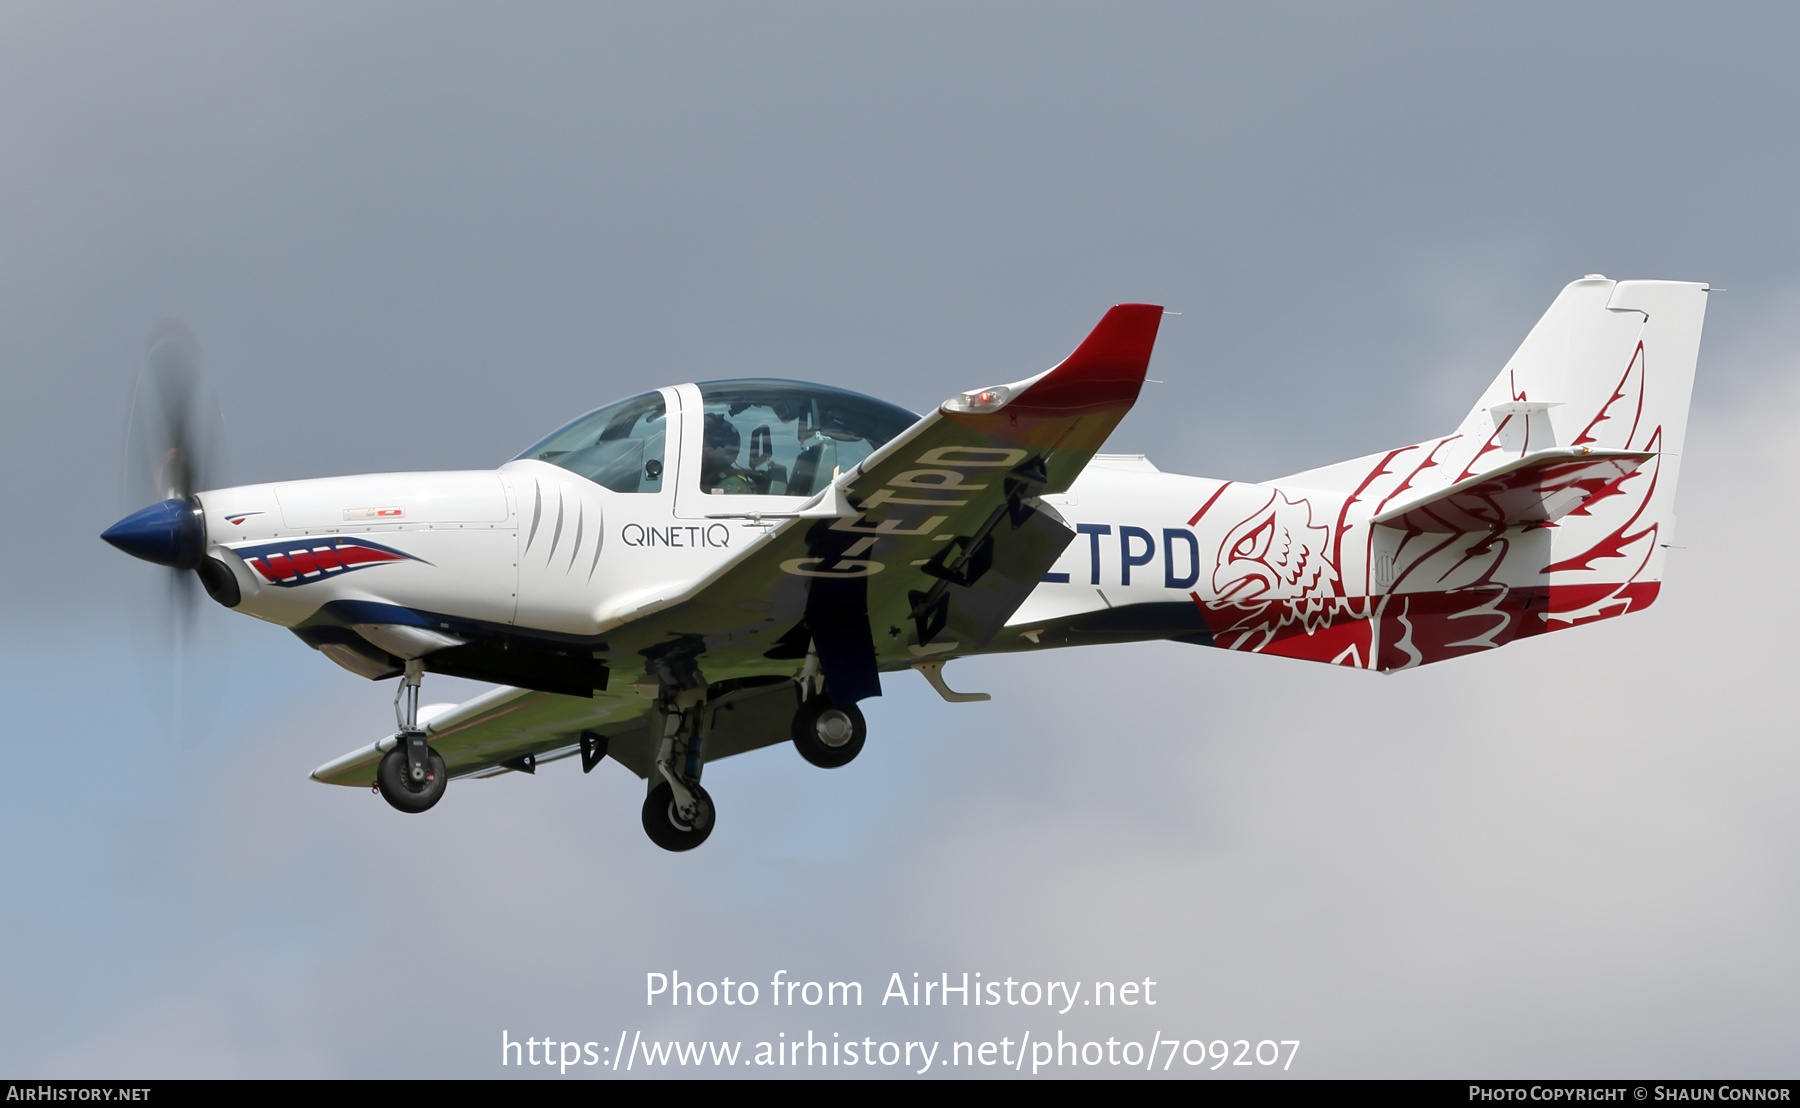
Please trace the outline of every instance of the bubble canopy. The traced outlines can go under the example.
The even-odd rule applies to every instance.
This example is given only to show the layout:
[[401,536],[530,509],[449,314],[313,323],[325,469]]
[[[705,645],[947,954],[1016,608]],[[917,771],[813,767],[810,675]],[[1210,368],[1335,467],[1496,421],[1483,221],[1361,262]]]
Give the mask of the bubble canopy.
[[697,484],[702,493],[809,497],[822,490],[835,474],[846,471],[917,421],[918,416],[893,404],[845,390],[786,380],[750,379],[700,383],[704,442]]
[[[702,493],[808,497],[823,489],[835,474],[846,471],[918,420],[914,412],[872,397],[833,387],[780,379],[742,379],[699,383],[701,407],[687,426],[702,445],[700,471],[689,479]],[[661,493],[669,452],[667,407],[662,393],[653,391],[584,414],[517,456],[560,466],[618,493]]]

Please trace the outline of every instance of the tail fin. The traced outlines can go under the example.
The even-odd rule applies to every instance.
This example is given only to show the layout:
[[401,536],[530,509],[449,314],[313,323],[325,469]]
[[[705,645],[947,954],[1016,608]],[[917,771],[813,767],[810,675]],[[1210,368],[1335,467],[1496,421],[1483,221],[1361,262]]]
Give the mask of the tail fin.
[[[1592,446],[1599,449],[1646,450],[1680,453],[1705,307],[1706,285],[1659,281],[1611,281],[1593,275],[1567,285],[1458,428],[1461,439],[1476,446],[1467,463],[1473,475],[1530,451],[1555,446]],[[1648,441],[1660,432],[1662,442],[1653,449]]]
[[1646,459],[1632,471],[1596,486],[1574,509],[1554,520],[1550,563],[1544,569],[1551,587],[1551,625],[1578,623],[1645,606],[1654,599],[1675,520],[1674,498],[1706,301],[1705,284],[1659,281],[1613,281],[1593,275],[1567,286],[1511,358],[1439,456],[1439,479],[1447,486],[1509,467],[1528,455],[1636,453]]
[[[1649,607],[1656,598],[1674,522],[1674,496],[1707,293],[1702,284],[1653,281],[1615,282],[1596,276],[1568,284],[1454,434],[1244,488],[1243,505],[1263,505],[1232,528],[1230,511],[1219,515],[1219,555],[1210,598],[1194,593],[1215,642],[1223,646],[1392,671],[1495,648],[1513,640]],[[1192,528],[1233,485],[1219,487],[1189,523]]]

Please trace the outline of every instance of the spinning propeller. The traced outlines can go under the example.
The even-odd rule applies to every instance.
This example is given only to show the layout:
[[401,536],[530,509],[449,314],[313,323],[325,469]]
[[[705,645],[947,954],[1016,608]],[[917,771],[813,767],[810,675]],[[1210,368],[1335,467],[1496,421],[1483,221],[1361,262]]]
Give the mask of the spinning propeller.
[[[195,742],[210,721],[216,703],[217,671],[197,658],[203,603],[199,587],[208,576],[221,577],[206,558],[206,527],[196,492],[224,485],[225,442],[222,410],[202,374],[203,357],[199,344],[185,326],[170,319],[153,327],[146,338],[146,359],[134,382],[126,433],[123,490],[124,508],[139,507],[102,534],[103,540],[138,559],[166,568],[152,587],[141,590],[132,621],[142,674],[153,712],[165,729]],[[214,592],[226,581],[208,581]]]

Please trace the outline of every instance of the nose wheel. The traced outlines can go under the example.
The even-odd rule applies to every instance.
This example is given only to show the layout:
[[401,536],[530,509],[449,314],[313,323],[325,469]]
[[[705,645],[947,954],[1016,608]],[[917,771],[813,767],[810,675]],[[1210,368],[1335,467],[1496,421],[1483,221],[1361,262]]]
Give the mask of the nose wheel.
[[799,705],[793,724],[793,741],[801,756],[813,765],[825,768],[836,768],[847,764],[854,759],[863,747],[867,735],[866,723],[860,710],[853,704],[840,707],[832,704],[826,695],[815,694]]
[[[394,809],[409,813],[421,813],[433,807],[443,795],[447,782],[447,770],[442,757],[427,747],[422,733],[403,736],[401,744],[386,754],[377,766],[376,783],[382,796]],[[424,756],[416,760],[409,756],[408,747],[415,743],[424,749]]]
[[429,747],[426,735],[417,722],[419,688],[422,682],[423,663],[415,659],[407,662],[404,676],[395,698],[396,715],[400,726],[396,746],[385,754],[377,766],[376,785],[383,798],[395,809],[409,813],[421,813],[433,807],[443,795],[448,781],[447,768],[441,756]]

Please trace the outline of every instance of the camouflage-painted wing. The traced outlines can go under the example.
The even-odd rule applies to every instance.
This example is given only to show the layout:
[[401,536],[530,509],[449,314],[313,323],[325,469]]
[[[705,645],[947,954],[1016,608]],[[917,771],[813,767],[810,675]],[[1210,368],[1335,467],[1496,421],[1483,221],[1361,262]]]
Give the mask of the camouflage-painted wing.
[[1065,491],[1134,403],[1143,382],[1162,313],[1160,306],[1129,304],[1113,307],[1072,355],[1050,371],[1018,384],[963,394],[930,413],[716,572],[671,594],[634,598],[603,621],[614,678],[628,679],[637,655],[649,672],[682,681],[681,671],[699,669],[709,682],[781,671],[816,649],[832,699],[844,704],[880,693],[879,670],[901,668],[922,656],[951,656],[984,646],[1037,585],[1074,534],[1037,496]]
[[[600,751],[642,778],[652,773],[659,740],[650,729],[652,704],[626,682],[588,698],[506,687],[496,688],[425,721],[424,726],[432,747],[445,759],[451,778],[484,777],[512,771],[535,772],[536,765],[583,753],[584,736],[589,757]],[[787,740],[796,700],[793,682],[778,677],[770,682],[742,682],[710,699],[708,707],[713,714],[707,745],[709,762]],[[318,767],[311,776],[324,784],[372,787],[380,758],[397,743],[391,735]]]

